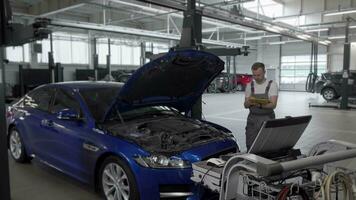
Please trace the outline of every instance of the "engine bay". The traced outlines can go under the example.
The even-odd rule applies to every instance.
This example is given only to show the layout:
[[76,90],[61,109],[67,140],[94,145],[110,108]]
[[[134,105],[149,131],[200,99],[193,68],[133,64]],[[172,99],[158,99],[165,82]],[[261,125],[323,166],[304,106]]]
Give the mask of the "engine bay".
[[110,134],[124,138],[134,142],[142,147],[149,152],[169,154],[180,152],[196,146],[215,141],[233,138],[232,134],[218,129],[209,124],[203,122],[195,119],[186,118],[181,116],[159,116],[161,117],[138,119],[123,123],[110,123],[106,124],[106,128]]

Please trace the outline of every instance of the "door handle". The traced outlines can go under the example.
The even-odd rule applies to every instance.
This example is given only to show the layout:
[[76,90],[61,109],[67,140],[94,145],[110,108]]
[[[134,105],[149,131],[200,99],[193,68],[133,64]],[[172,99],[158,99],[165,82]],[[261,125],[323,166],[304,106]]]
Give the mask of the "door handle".
[[54,122],[51,120],[44,119],[41,121],[41,125],[45,127],[53,127],[54,126]]
[[87,150],[90,151],[95,152],[99,151],[99,147],[98,147],[94,144],[90,142],[84,142],[82,147]]

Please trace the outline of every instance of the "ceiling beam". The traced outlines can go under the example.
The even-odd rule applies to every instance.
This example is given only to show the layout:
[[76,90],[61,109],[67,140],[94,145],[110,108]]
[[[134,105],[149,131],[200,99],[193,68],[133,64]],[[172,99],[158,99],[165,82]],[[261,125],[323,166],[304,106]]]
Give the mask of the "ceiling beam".
[[[315,35],[304,32],[304,30],[285,25],[285,27],[281,26],[281,23],[276,24],[271,21],[258,19],[259,20],[245,20],[244,16],[239,15],[231,12],[227,10],[212,8],[205,8],[201,10],[203,16],[219,20],[224,22],[228,22],[233,24],[237,24],[252,28],[259,30],[263,30],[269,32],[281,34],[281,35],[293,38],[300,39],[307,41],[319,42],[319,37]],[[185,2],[177,0],[176,1],[166,0],[136,0],[138,1],[152,4],[170,8],[182,11],[186,10]],[[198,11],[200,9],[198,6],[197,9]],[[281,27],[277,30],[276,27]],[[274,26],[274,28],[270,28]]]
[[[171,34],[145,30],[133,28],[124,27],[116,26],[104,25],[92,23],[78,22],[72,22],[61,20],[51,20],[50,24],[51,26],[62,27],[75,28],[95,31],[102,32],[106,32],[122,34],[136,35],[137,36],[148,37],[169,40],[174,40],[179,41],[181,36],[177,34]],[[207,44],[221,46],[238,47],[242,47],[243,45],[244,44],[228,42],[220,41],[215,40],[203,39],[203,44]]]
[[29,8],[29,14],[31,15],[35,15],[39,17],[46,17],[63,12],[77,8],[78,8],[84,5],[89,0],[65,0],[67,1],[59,0],[43,0]]

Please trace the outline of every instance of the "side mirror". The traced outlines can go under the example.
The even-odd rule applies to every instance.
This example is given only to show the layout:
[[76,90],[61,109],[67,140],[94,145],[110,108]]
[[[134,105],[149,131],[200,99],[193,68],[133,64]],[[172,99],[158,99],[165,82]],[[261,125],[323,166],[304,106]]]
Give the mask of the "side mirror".
[[63,120],[78,120],[79,118],[79,114],[76,110],[67,108],[65,109],[63,109],[58,112],[57,113],[57,118]]

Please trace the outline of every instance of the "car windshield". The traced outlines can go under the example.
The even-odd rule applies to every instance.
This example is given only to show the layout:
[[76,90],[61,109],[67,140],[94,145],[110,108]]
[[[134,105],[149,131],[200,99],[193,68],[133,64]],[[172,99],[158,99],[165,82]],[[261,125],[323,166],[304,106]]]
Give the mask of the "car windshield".
[[100,121],[104,116],[109,107],[113,102],[120,89],[119,87],[103,87],[105,88],[99,87],[101,88],[92,88],[84,89],[80,90],[80,93],[87,105],[92,115],[95,119],[96,121]]
[[165,106],[148,106],[150,107],[145,107],[139,108],[124,112],[120,113],[123,120],[129,120],[135,118],[151,116],[166,115],[180,115],[180,113],[176,110],[173,108],[172,108]]

